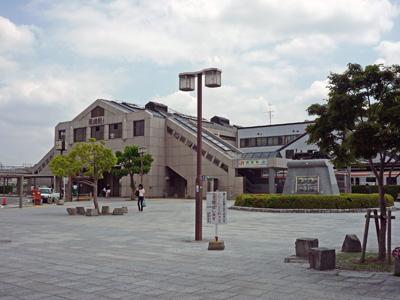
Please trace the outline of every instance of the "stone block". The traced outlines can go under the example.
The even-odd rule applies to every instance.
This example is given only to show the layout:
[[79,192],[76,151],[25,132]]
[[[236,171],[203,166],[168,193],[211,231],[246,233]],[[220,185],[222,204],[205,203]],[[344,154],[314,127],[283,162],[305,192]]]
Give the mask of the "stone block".
[[310,249],[318,247],[318,239],[312,238],[298,238],[295,243],[296,255],[297,256],[301,257],[308,258]]
[[123,215],[124,213],[124,209],[122,208],[114,208],[113,213],[111,214],[116,215]]
[[219,240],[217,241],[213,240],[209,242],[208,250],[224,250],[225,247],[224,242],[223,240]]
[[318,270],[328,270],[335,269],[336,263],[336,258],[335,249],[328,248],[322,247],[319,247],[315,248],[311,248],[310,251],[309,256],[309,260],[310,268]]
[[63,199],[59,199],[59,201],[58,199],[56,204],[59,205],[64,205],[64,200]]
[[123,206],[122,208],[124,212],[124,213],[128,213],[128,209],[127,206]]
[[400,276],[400,258],[396,258],[398,257],[394,258],[394,275],[396,276]]
[[85,208],[83,207],[76,207],[76,210],[77,214],[81,215],[85,215]]
[[71,215],[76,215],[77,214],[76,209],[77,208],[68,208],[66,209],[68,214]]
[[101,214],[104,215],[109,215],[110,213],[110,207],[108,206],[102,206]]
[[86,209],[86,216],[99,216],[98,210],[94,208],[88,208],[90,209]]
[[361,243],[357,236],[354,234],[347,234],[342,245],[342,252],[361,252],[362,250]]

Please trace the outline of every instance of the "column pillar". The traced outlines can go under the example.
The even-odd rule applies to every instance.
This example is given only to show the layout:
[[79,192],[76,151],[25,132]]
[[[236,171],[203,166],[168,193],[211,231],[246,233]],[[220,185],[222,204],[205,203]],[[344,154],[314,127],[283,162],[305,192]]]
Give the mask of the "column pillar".
[[276,171],[272,168],[269,168],[268,171],[269,176],[268,174],[269,193],[272,194],[276,193],[275,182]]

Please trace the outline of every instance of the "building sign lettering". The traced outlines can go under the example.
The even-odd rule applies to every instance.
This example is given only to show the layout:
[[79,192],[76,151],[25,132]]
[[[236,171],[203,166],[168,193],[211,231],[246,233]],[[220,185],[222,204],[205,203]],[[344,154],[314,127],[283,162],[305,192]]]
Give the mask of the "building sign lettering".
[[249,159],[247,160],[239,160],[238,163],[238,168],[264,168],[268,166],[267,159]]
[[314,194],[319,193],[319,176],[296,176],[296,193],[303,194]]

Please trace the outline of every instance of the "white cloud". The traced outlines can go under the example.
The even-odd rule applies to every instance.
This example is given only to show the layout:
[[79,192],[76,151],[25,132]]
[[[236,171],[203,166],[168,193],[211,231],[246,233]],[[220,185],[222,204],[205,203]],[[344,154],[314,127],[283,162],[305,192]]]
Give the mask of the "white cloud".
[[0,16],[0,53],[14,52],[24,52],[29,51],[34,41],[34,34],[31,27],[23,25],[18,26],[12,22],[8,19]]
[[375,48],[378,52],[379,56],[377,63],[390,64],[400,64],[400,41],[396,42],[388,41],[383,41]]
[[83,55],[119,60],[138,61],[148,59],[159,64],[170,64],[178,61],[199,62],[207,62],[215,56],[221,57],[244,51],[256,51],[262,45],[267,46],[273,43],[282,43],[276,49],[278,54],[286,54],[296,50],[306,53],[308,49],[319,54],[325,49],[331,50],[339,43],[362,44],[376,43],[384,32],[389,31],[398,12],[397,6],[387,0],[345,0],[331,1],[309,0],[305,1],[287,0],[283,3],[277,0],[261,1],[182,1],[172,0],[144,1],[134,2],[121,0],[112,2],[85,2],[78,1],[58,2],[49,2],[49,7],[44,14],[55,23],[54,35],[59,37],[58,42]]

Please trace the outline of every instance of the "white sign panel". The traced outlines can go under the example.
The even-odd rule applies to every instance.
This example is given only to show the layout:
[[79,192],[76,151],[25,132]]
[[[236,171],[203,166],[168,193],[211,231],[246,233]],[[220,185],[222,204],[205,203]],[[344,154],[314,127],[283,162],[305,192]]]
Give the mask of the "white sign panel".
[[238,160],[238,168],[264,168],[268,167],[268,163],[267,159],[249,159],[247,160]]
[[226,224],[227,222],[227,193],[225,192],[207,192],[206,201],[207,199],[207,223],[210,224]]

